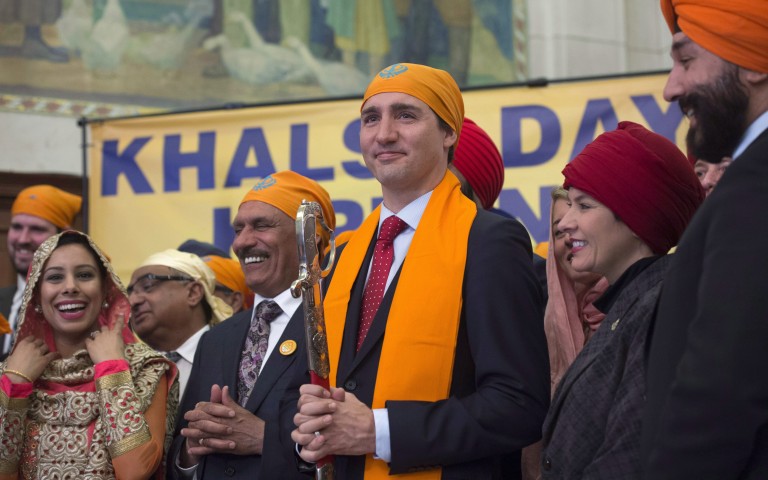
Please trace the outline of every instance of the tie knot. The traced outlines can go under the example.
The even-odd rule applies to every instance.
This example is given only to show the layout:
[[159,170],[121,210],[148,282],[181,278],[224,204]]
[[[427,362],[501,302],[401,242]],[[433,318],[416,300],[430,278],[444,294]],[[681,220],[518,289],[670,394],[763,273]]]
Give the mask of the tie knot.
[[394,214],[383,221],[379,232],[378,241],[381,241],[390,243],[409,225]]
[[167,359],[175,363],[177,363],[182,357],[178,352],[174,351],[169,351],[171,352],[167,352],[164,354]]
[[282,313],[282,310],[279,305],[275,302],[271,300],[263,300],[256,308],[256,317],[264,320],[265,322],[270,323]]

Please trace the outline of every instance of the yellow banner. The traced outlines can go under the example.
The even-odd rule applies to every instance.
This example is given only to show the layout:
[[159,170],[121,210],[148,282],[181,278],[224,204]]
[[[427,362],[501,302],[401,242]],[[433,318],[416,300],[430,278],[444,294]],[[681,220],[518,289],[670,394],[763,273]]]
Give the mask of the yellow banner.
[[[359,147],[359,100],[319,102],[118,119],[91,124],[89,208],[90,234],[111,255],[120,278],[128,280],[133,269],[148,255],[165,248],[175,248],[188,238],[211,242],[228,251],[232,238],[231,223],[241,196],[261,178],[279,170],[290,169],[316,180],[329,191],[337,212],[337,232],[356,228],[380,200],[380,187],[364,166]],[[464,92],[466,115],[487,131],[501,149],[506,167],[505,184],[497,206],[520,219],[531,233],[534,243],[547,240],[550,190],[562,182],[561,171],[565,164],[599,133],[613,129],[620,120],[633,120],[683,145],[685,128],[680,109],[660,98],[666,76],[661,74],[553,84],[543,87],[508,87]]]

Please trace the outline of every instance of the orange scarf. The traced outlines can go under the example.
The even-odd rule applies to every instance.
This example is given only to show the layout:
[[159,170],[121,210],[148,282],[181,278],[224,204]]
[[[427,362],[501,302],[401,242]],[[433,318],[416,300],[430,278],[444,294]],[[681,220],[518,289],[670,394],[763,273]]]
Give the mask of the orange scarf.
[[[462,305],[462,290],[469,232],[477,212],[475,204],[462,195],[457,178],[449,171],[433,192],[415,233],[403,265],[388,317],[374,393],[372,408],[385,408],[386,400],[438,401],[449,397],[456,342]],[[363,263],[370,242],[378,225],[380,210],[379,206],[364,222],[349,241],[339,262],[324,302],[331,368],[331,385],[335,386],[338,365],[347,310],[353,285]],[[390,478],[387,465],[369,454],[366,459],[365,480]],[[440,478],[441,469],[409,474],[406,478],[416,480]],[[420,366],[404,370],[404,366]]]

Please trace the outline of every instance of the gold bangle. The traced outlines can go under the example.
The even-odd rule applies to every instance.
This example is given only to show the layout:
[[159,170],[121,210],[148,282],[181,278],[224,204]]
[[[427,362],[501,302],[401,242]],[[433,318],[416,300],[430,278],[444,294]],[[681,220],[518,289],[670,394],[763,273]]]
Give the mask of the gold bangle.
[[22,378],[28,382],[30,383],[34,383],[34,382],[30,377],[19,371],[10,369],[5,369],[3,373],[9,373],[14,374]]

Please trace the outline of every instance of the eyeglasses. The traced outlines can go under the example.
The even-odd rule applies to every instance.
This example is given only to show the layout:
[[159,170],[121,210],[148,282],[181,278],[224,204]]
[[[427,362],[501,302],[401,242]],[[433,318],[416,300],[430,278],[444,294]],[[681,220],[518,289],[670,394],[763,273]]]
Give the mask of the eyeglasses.
[[142,276],[126,289],[129,296],[130,295],[135,292],[137,294],[145,294],[150,292],[161,283],[169,281],[178,281],[185,282],[194,281],[191,277],[176,275],[158,275],[149,273]]

